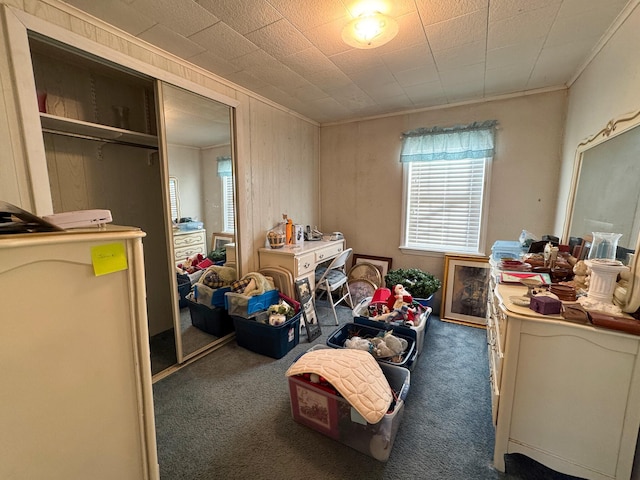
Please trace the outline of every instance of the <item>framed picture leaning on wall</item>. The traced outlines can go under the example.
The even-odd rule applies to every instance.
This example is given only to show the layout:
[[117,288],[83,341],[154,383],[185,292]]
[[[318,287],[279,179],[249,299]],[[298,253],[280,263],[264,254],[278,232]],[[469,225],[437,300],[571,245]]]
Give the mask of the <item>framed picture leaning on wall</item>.
[[489,289],[490,269],[488,257],[478,256],[454,255],[447,254],[445,257],[443,291],[441,314],[441,320],[466,324],[472,326],[484,327],[486,323],[488,290]]

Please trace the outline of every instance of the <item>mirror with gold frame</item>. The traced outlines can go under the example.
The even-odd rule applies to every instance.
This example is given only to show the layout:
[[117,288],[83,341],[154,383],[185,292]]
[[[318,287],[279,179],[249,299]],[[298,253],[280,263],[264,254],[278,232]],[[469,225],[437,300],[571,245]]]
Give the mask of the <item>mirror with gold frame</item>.
[[[595,232],[623,233],[617,246],[626,251],[637,251],[640,246],[640,164],[640,110],[611,120],[602,130],[578,144],[574,166],[571,190],[564,224],[563,239],[566,244],[572,236],[582,238]],[[626,295],[617,297],[623,312],[635,312],[640,306],[640,281],[637,277],[640,273],[637,255],[632,255],[629,264],[630,272]],[[619,257],[624,262],[628,259]]]

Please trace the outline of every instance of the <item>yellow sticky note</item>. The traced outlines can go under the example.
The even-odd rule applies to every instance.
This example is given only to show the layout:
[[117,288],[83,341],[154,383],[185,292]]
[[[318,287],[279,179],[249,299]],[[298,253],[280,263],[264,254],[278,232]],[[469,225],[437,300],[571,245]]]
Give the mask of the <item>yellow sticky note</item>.
[[124,243],[113,243],[96,246],[91,248],[91,257],[95,275],[98,276],[128,269],[128,266]]

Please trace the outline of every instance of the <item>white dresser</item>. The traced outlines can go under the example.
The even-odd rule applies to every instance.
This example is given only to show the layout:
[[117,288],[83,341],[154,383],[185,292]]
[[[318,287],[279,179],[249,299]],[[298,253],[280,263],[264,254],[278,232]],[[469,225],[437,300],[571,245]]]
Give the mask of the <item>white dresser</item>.
[[294,282],[308,277],[312,291],[315,289],[315,270],[318,265],[339,255],[345,248],[345,239],[332,241],[306,241],[299,245],[287,245],[280,249],[262,248],[259,249],[259,267],[281,267],[286,269],[291,272]]
[[0,320],[0,426],[0,479],[123,479],[134,480],[159,478],[156,444],[146,307],[142,239],[145,234],[138,229],[109,226],[105,231],[96,229],[84,233],[72,232],[37,234],[0,235],[0,290],[3,299]]
[[197,230],[173,230],[174,260],[176,265],[182,263],[188,258],[198,254],[207,255],[206,230],[202,229]]
[[487,325],[493,417],[496,428],[494,458],[495,468],[505,471],[504,453],[521,453],[557,471],[587,479],[630,479],[632,470],[640,421],[640,337],[611,330],[565,321],[558,315],[541,316],[528,308],[513,304],[509,298],[526,293],[525,286],[494,285],[489,298]]

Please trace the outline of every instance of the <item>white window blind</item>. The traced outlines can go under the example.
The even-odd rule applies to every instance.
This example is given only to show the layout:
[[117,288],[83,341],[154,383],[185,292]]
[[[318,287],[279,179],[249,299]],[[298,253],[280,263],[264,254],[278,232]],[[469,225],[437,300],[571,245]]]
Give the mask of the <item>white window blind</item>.
[[222,182],[222,204],[223,226],[223,233],[235,233],[234,192],[234,186],[232,160],[230,156],[221,156],[217,158],[217,173]]
[[174,177],[169,177],[169,185],[170,207],[170,214],[172,221],[178,221],[180,216],[179,205],[178,180]]
[[436,251],[450,251],[464,253],[480,253],[483,248],[483,209],[487,179],[488,164],[493,154],[493,129],[495,121],[461,127],[421,129],[405,133],[401,159],[406,170],[404,188],[405,212],[403,238],[403,248]]
[[234,184],[232,176],[222,176],[223,206],[223,226],[224,232],[229,233],[235,232],[234,198]]
[[480,222],[482,211],[482,206],[485,166],[485,158],[481,159],[447,160],[437,160],[426,162],[416,162],[408,164],[410,181],[408,187],[405,246],[440,251],[454,251],[477,252],[480,240]]

